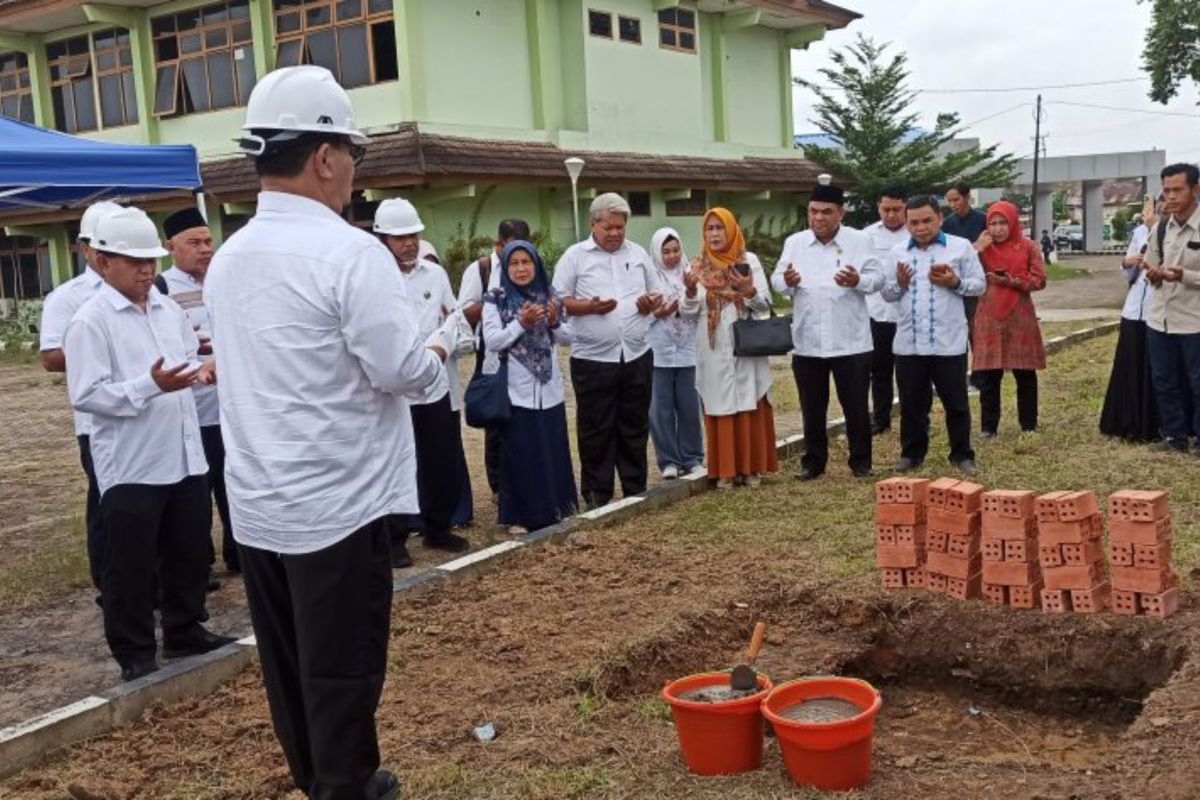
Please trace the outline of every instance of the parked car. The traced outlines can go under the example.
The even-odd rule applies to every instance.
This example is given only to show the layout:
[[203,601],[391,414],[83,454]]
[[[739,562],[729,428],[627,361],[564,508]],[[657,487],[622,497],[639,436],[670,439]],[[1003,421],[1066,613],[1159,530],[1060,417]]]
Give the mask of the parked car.
[[1066,251],[1084,251],[1084,242],[1083,229],[1081,225],[1066,225],[1057,227],[1054,233],[1054,241],[1055,249],[1061,252]]

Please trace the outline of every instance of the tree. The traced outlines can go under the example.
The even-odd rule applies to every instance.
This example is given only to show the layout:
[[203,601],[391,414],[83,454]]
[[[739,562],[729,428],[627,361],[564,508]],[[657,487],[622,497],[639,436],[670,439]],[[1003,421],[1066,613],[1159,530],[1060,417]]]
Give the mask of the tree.
[[1176,95],[1183,80],[1190,79],[1200,85],[1200,4],[1193,0],[1153,0],[1152,21],[1146,34],[1142,58],[1143,68],[1151,79],[1150,99],[1165,104]]
[[1131,207],[1127,206],[1123,206],[1114,213],[1110,220],[1112,228],[1112,237],[1114,241],[1121,242],[1127,242],[1129,238],[1130,232],[1135,214],[1135,210]]
[[898,183],[911,194],[922,192],[941,194],[956,180],[964,180],[973,187],[1005,187],[1015,179],[1015,157],[997,153],[997,146],[938,152],[962,130],[957,113],[939,113],[933,132],[917,129],[917,115],[910,110],[917,94],[905,86],[909,76],[906,55],[901,53],[888,57],[885,52],[887,48],[860,34],[855,43],[831,56],[835,65],[819,70],[820,80],[795,79],[797,83],[813,91],[818,98],[813,123],[837,143],[837,147],[804,147],[805,156],[852,185],[857,215],[870,218],[881,190]]

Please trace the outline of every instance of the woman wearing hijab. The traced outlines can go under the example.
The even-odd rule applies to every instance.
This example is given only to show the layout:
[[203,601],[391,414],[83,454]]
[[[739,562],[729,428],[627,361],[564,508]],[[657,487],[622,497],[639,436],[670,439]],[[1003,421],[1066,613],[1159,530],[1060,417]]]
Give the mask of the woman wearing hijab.
[[563,382],[554,345],[569,343],[562,325],[564,309],[560,300],[554,295],[540,256],[534,244],[517,239],[506,246],[500,256],[499,287],[485,295],[482,322],[487,355],[484,372],[495,372],[501,359],[507,360],[508,392],[512,408],[510,421],[500,429],[499,521],[515,535],[551,525],[577,512],[577,496],[569,447]]
[[1036,431],[1038,416],[1038,384],[1036,371],[1045,368],[1045,350],[1031,294],[1044,288],[1046,284],[1044,261],[1037,245],[1026,237],[1020,225],[1017,207],[1006,200],[991,205],[987,213],[987,229],[974,244],[986,272],[987,288],[979,303],[973,323],[973,371],[979,382],[981,410],[981,438],[988,439],[996,436],[1000,420],[1000,391],[1004,370],[1012,370],[1017,385],[1018,420],[1023,433]]
[[732,213],[722,207],[708,210],[703,221],[704,250],[701,257],[693,261],[691,270],[684,276],[685,290],[681,312],[697,315],[697,384],[704,406],[708,474],[722,490],[738,484],[757,485],[762,475],[778,471],[772,406],[769,397],[771,374],[767,357],[736,357],[733,352],[733,322],[751,315],[762,316],[769,314],[771,298],[767,280],[758,258],[745,250],[745,239]]
[[683,278],[687,265],[678,231],[664,226],[653,235],[650,251],[658,276],[664,304],[654,313],[650,328],[649,337],[654,359],[654,373],[649,423],[659,469],[664,479],[674,479],[699,469],[703,460],[700,399],[696,387],[696,339],[695,314],[684,314],[680,308],[685,290]]

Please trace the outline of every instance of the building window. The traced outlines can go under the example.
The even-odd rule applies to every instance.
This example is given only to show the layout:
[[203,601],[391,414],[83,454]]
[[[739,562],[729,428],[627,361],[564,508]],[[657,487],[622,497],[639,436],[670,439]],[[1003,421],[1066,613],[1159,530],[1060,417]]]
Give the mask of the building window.
[[612,14],[608,12],[589,10],[589,29],[592,36],[609,39],[613,39],[613,29]]
[[132,56],[128,30],[110,29],[47,44],[47,54],[56,127],[62,131],[73,133],[131,124],[138,122],[138,111],[133,80]]
[[631,17],[620,16],[618,19],[619,23],[619,37],[621,41],[636,44],[641,44],[641,34],[640,19]]
[[26,53],[7,53],[0,56],[0,116],[33,124],[35,122],[28,59]]
[[690,53],[696,53],[696,12],[688,9],[675,8],[658,11],[660,46],[664,49]]
[[154,114],[161,116],[171,116],[245,105],[255,83],[254,56],[248,0],[232,0],[153,19],[151,25],[154,41],[156,76]]
[[650,192],[646,191],[632,191],[627,193],[627,198],[631,211],[631,217],[647,217],[651,215],[651,199]]
[[666,201],[666,213],[668,217],[674,216],[683,217],[681,216],[692,217],[703,216],[708,207],[706,190],[691,190],[690,197],[682,199],[675,199]]
[[351,203],[344,209],[343,216],[349,223],[364,230],[371,231],[374,223],[374,218],[380,202],[366,200],[364,193],[356,190],[352,195]]
[[0,237],[0,299],[28,300],[42,298],[51,291],[51,286],[48,251],[37,239],[26,237]]
[[345,89],[398,79],[398,67],[392,0],[274,0],[276,31],[276,68],[304,64],[313,64],[328,68]]

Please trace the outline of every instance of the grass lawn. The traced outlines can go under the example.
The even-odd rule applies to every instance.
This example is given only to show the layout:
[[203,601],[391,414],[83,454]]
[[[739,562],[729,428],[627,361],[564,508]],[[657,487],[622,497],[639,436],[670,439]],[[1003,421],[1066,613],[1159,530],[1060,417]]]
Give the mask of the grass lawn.
[[1061,263],[1046,263],[1045,268],[1047,280],[1050,281],[1079,278],[1087,274],[1085,270],[1073,267],[1067,266]]

